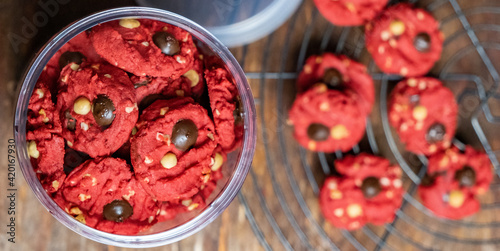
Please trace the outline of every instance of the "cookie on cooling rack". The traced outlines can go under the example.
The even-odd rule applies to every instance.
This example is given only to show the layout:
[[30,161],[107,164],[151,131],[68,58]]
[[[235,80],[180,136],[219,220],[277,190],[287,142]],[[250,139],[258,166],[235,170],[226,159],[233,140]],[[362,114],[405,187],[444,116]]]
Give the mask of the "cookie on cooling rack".
[[391,94],[388,107],[389,121],[396,130],[401,141],[406,144],[406,149],[417,154],[422,154],[427,155],[435,153],[440,150],[448,148],[454,135],[457,123],[458,106],[456,102],[453,94],[448,88],[444,87],[440,81],[433,78],[424,77],[420,78],[410,78],[402,81],[397,84]]
[[328,177],[325,181],[320,193],[319,201],[322,214],[330,223],[339,228],[351,230],[360,228],[367,223],[379,225],[393,221],[397,210],[400,206],[402,202],[403,191],[401,178],[401,170],[399,166],[395,165],[391,165],[389,161],[383,158],[364,153],[357,156],[348,156],[341,160],[335,161],[335,169],[342,175],[339,177]]
[[372,19],[384,8],[388,1],[389,0],[360,0],[356,1],[350,0],[339,0],[335,1],[329,0],[314,0],[315,4],[320,12],[327,20],[336,25],[343,26],[355,26],[364,24]]
[[360,98],[360,104],[365,114],[369,114],[370,113],[374,103],[374,88],[373,81],[365,66],[342,55],[337,56],[332,53],[323,53],[325,54],[311,56],[307,59],[305,64],[297,79],[297,85],[299,92],[304,92],[316,83],[321,82],[325,83],[329,89],[338,89],[336,90],[350,89],[359,94]]
[[460,219],[475,213],[480,210],[480,204],[476,197],[483,194],[487,191],[492,180],[492,166],[486,154],[475,150],[468,145],[463,153],[456,146],[434,155],[429,158],[427,173],[420,185],[418,191],[420,197],[423,204],[435,214],[440,217],[451,219]]
[[348,151],[361,140],[364,134],[365,126],[365,114],[360,107],[357,94],[348,90],[343,92],[336,90],[329,90],[326,85],[321,83],[314,86],[307,91],[297,96],[292,107],[289,112],[289,118],[290,122],[294,127],[294,137],[302,146],[312,151],[333,152],[338,150],[343,151]]
[[441,55],[444,37],[442,33],[439,29],[439,24],[429,13],[422,9],[413,8],[410,4],[398,4],[387,9],[376,19],[371,23],[367,24],[365,29],[366,43],[367,49],[371,54],[379,68],[384,72],[394,74],[398,74],[409,77],[425,75],[439,59]]

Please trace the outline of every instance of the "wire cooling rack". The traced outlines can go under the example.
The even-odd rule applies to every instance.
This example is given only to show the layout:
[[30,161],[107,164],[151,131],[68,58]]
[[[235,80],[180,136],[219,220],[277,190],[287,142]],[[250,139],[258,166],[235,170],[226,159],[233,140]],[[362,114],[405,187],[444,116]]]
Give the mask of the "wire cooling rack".
[[[289,250],[440,250],[444,249],[471,250],[479,248],[500,248],[500,220],[495,217],[500,211],[500,183],[497,175],[492,183],[490,192],[481,198],[482,209],[478,214],[459,221],[447,220],[436,217],[421,204],[416,193],[416,189],[426,170],[427,159],[405,151],[388,122],[387,113],[387,98],[392,88],[401,78],[397,76],[380,73],[364,47],[364,32],[362,27],[343,28],[331,25],[319,14],[311,1],[305,1],[286,25],[261,42],[262,55],[253,55],[252,45],[242,47],[240,63],[245,70],[254,66],[245,66],[246,59],[252,57],[261,60],[261,71],[247,71],[247,76],[254,90],[258,115],[259,133],[256,157],[248,178],[238,197],[254,233],[264,249]],[[365,64],[375,81],[377,100],[374,110],[367,122],[365,138],[347,154],[367,152],[384,156],[399,164],[404,172],[403,180],[406,191],[403,204],[397,212],[394,222],[381,226],[368,225],[357,231],[349,231],[337,229],[325,222],[319,211],[317,197],[322,183],[326,176],[334,174],[333,160],[344,156],[340,151],[332,154],[310,152],[297,144],[293,138],[293,128],[287,125],[287,115],[296,94],[295,80],[307,56],[328,51],[344,54]],[[437,0],[433,1],[420,1],[415,4],[430,11],[440,21],[445,40],[442,58],[428,75],[440,78],[454,93],[460,108],[458,128],[454,144],[461,149],[467,143],[487,153],[498,176],[500,151],[500,95],[497,91],[500,78],[496,66],[500,66],[500,1]]]

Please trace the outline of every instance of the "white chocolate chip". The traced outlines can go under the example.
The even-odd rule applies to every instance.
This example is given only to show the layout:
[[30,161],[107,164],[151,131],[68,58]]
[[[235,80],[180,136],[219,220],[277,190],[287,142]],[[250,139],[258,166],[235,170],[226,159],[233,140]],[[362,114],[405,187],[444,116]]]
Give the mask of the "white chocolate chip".
[[104,74],[104,77],[109,78],[113,77],[109,74]]
[[75,113],[81,115],[85,115],[89,113],[91,109],[91,104],[89,100],[85,97],[80,97],[76,99],[73,106],[73,109]]
[[73,145],[73,143],[69,141],[67,141],[67,145],[70,147],[74,146]]
[[149,42],[145,41],[141,43],[142,45],[147,47],[148,45],[149,47]]
[[82,121],[80,125],[82,130],[87,131],[89,129],[89,125],[87,123],[83,122]]
[[100,66],[100,64],[95,64],[91,65],[91,68],[96,69],[94,70],[99,70]]
[[402,21],[398,20],[393,20],[390,24],[389,29],[393,35],[398,36],[402,35],[404,33],[405,29],[405,25]]
[[407,75],[409,71],[408,68],[404,67],[402,69],[401,67],[400,73],[402,76],[406,76]]
[[334,215],[337,217],[342,217],[344,213],[344,210],[342,208],[338,208],[334,210]]
[[402,123],[400,126],[399,130],[403,132],[408,130],[408,125],[406,123]]
[[149,216],[148,221],[148,223],[150,223],[154,220],[154,216]]
[[161,164],[164,168],[169,169],[170,169],[176,166],[177,164],[177,158],[175,154],[173,153],[167,153],[166,155],[162,157],[161,162]]
[[412,87],[416,87],[417,85],[417,80],[415,78],[411,78],[407,80],[407,82],[408,86]]
[[322,102],[319,107],[320,111],[326,111],[330,110],[330,108],[329,103],[325,101],[326,102]]
[[347,138],[350,134],[347,128],[343,125],[335,125],[331,130],[331,137],[335,139],[335,140],[339,140],[342,139]]
[[337,183],[333,181],[331,181],[327,184],[327,188],[330,190],[337,189]]
[[193,87],[197,86],[199,82],[199,74],[193,69],[192,69],[188,71],[182,75],[187,78],[191,81],[191,85],[189,86]]
[[144,162],[145,164],[149,164],[153,163],[153,159],[152,159],[147,156],[146,155]]
[[390,181],[387,177],[384,177],[380,178],[380,184],[383,186],[388,186],[390,185]]
[[36,94],[38,94],[39,99],[42,99],[44,96],[44,91],[41,89],[36,89]]
[[389,40],[389,44],[392,48],[396,48],[397,46],[397,41],[395,39],[391,39]]
[[178,63],[182,64],[186,63],[186,62],[185,58],[180,56],[176,56],[175,58]]
[[347,208],[347,213],[348,217],[353,218],[355,218],[361,215],[362,215],[363,211],[360,205],[358,204],[350,204]]
[[131,135],[132,133],[132,136],[136,134],[137,132],[137,127],[133,127],[132,130]]
[[397,179],[393,180],[393,186],[396,188],[401,188],[402,186],[402,181],[400,179]]
[[62,77],[61,80],[62,82],[66,83],[69,77],[70,76],[66,75]]
[[134,111],[135,107],[135,106],[131,107],[126,107],[125,109],[126,113],[130,113]]
[[385,52],[385,47],[381,45],[378,47],[378,53],[380,54],[384,54]]
[[215,140],[213,133],[208,133],[207,136],[209,138],[213,141]]
[[74,207],[70,209],[69,212],[70,214],[75,215],[81,215],[82,213],[82,212],[78,207]]
[[57,191],[59,187],[60,184],[59,181],[55,180],[52,182],[52,187]]
[[134,19],[122,19],[119,21],[119,25],[125,28],[131,29],[136,28],[140,26],[140,22],[138,20]]
[[35,141],[30,141],[28,144],[28,155],[31,157],[36,159],[39,158],[40,154],[38,150],[37,151],[37,146]]
[[197,208],[199,205],[198,203],[192,203],[188,208],[189,211],[191,211]]
[[423,12],[422,11],[418,11],[417,14],[417,19],[419,20],[423,20],[424,18],[425,17]]
[[465,197],[462,191],[458,190],[454,190],[450,192],[449,196],[449,200],[448,202],[450,206],[454,208],[458,208],[462,206],[465,200]]
[[393,198],[394,194],[392,190],[388,190],[386,193],[386,197],[390,199]]
[[334,189],[335,190],[331,190],[330,193],[330,198],[333,199],[340,199],[344,196],[342,196],[342,192],[340,190]]
[[211,168],[212,171],[216,171],[222,166],[223,162],[223,157],[220,153],[216,153],[214,159],[214,163]]
[[49,118],[47,116],[46,118],[46,113],[44,109],[40,109],[38,113],[40,114],[38,115],[42,115],[43,119],[42,117],[42,122],[47,123],[49,122]]
[[191,199],[186,199],[188,200],[182,200],[181,204],[187,207],[190,205],[191,205],[192,201]]
[[424,81],[420,81],[418,85],[419,90],[423,90],[426,89],[427,85],[426,87],[426,82]]
[[128,194],[121,196],[126,200],[128,200],[126,201],[130,200],[131,197],[135,195],[135,191],[131,190],[130,190]]
[[304,73],[308,74],[312,73],[312,69],[310,65],[305,65],[303,69]]
[[79,194],[78,196],[79,200],[83,202],[84,201],[91,198],[91,195]]
[[164,134],[163,134],[159,132],[157,132],[156,139],[159,141],[163,141],[164,139]]
[[72,63],[70,67],[73,71],[77,71],[80,67],[81,66],[75,63]]
[[412,114],[413,118],[419,121],[424,120],[427,116],[427,110],[424,106],[418,105],[413,110]]
[[217,116],[220,116],[221,113],[220,112],[218,109],[215,109],[215,112]]
[[388,31],[382,31],[381,34],[381,39],[384,41],[386,41],[390,39],[391,35],[392,34]]
[[160,115],[162,115],[162,116],[166,114],[168,112],[169,108],[170,107],[164,107],[160,109]]

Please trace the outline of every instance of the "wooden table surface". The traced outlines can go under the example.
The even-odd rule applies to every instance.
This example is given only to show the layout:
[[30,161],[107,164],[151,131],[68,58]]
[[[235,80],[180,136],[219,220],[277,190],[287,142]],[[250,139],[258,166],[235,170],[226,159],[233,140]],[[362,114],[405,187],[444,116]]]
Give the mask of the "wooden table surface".
[[[345,239],[346,234],[325,223],[319,214],[315,195],[301,170],[301,159],[297,156],[296,143],[284,146],[279,145],[280,135],[291,139],[291,128],[286,126],[286,110],[290,105],[295,94],[293,75],[296,71],[303,41],[308,41],[306,55],[325,51],[335,51],[346,54],[368,65],[371,72],[376,72],[368,54],[363,48],[359,49],[357,41],[362,39],[362,28],[354,28],[347,33],[339,28],[333,29],[315,10],[311,0],[306,0],[294,17],[269,36],[247,46],[230,49],[248,74],[256,102],[259,128],[258,143],[251,174],[246,180],[241,193],[221,216],[203,230],[179,242],[150,250],[264,250],[247,217],[248,209],[268,246],[277,250],[285,249],[285,242],[298,251],[308,248],[294,227],[301,229],[309,244],[316,249],[330,249],[328,242],[318,237],[317,230],[309,219],[314,219],[336,246],[343,250],[351,250],[357,248]],[[0,0],[0,115],[0,168],[0,250],[127,250],[123,248],[104,245],[84,238],[66,228],[49,214],[38,201],[24,180],[20,170],[16,169],[16,244],[8,243],[6,232],[8,222],[7,177],[7,155],[8,139],[12,139],[12,124],[18,81],[30,60],[44,43],[54,34],[73,21],[97,11],[113,7],[134,5],[134,1],[96,1],[58,1],[58,8],[45,20],[39,18],[40,26],[32,30],[25,29],[25,22],[34,19],[41,10],[38,3],[55,1],[38,1],[30,0],[18,1]],[[441,222],[423,214],[413,207],[407,207],[403,213],[433,231],[427,232],[405,221],[399,221],[393,225],[404,237],[389,235],[386,241],[391,250],[417,250],[421,248],[451,250],[479,249],[484,250],[494,250],[500,248],[498,226],[469,228]],[[437,77],[442,69],[457,73],[465,72],[480,76],[487,87],[491,87],[491,80],[477,55],[458,60],[450,67],[445,63],[465,46],[470,46],[470,42],[464,34],[461,42],[450,42],[443,54],[444,59],[438,63],[431,74]],[[473,96],[463,108],[458,136],[466,142],[479,147],[478,139],[471,133],[470,116],[479,103]],[[390,152],[387,140],[383,132],[378,101],[371,118],[381,154],[395,162],[394,155]],[[287,169],[284,163],[288,163],[296,177],[303,176],[296,182],[312,215],[307,220],[296,201],[284,173]],[[496,203],[500,201],[496,189],[481,200],[494,209],[485,210],[465,222],[478,222],[486,224],[496,220]],[[500,142],[495,135],[500,126],[487,123],[480,116],[480,123],[484,125],[492,149],[498,153]],[[500,14],[491,14],[472,15],[470,19],[472,24],[500,24]],[[500,7],[500,1],[475,0],[471,1],[457,1],[465,9],[487,6]],[[376,249],[376,245],[365,232],[356,231],[349,234],[369,250]],[[458,20],[451,18],[442,28],[447,38],[463,27]],[[435,16],[443,20],[454,15],[452,7],[447,1],[442,1],[446,6],[436,7]],[[478,34],[479,40],[497,43],[500,35],[484,27]],[[317,158],[308,152],[307,159],[312,163],[315,176],[320,183],[324,178],[320,170]],[[500,61],[500,53],[492,47],[486,50],[496,67]],[[466,82],[457,84],[453,89],[456,94],[474,85]],[[368,231],[382,237],[387,228],[370,226]],[[338,38],[344,34],[349,37],[345,44],[338,44]],[[274,79],[277,72],[284,72],[286,76],[279,81]],[[420,1],[418,5],[430,7],[430,1]],[[331,38],[324,43],[325,32],[331,32]],[[287,213],[294,216],[297,225],[291,223]],[[500,101],[494,100],[489,103],[492,107],[497,107]],[[412,182],[406,177],[404,187],[409,188]],[[285,201],[280,201],[276,194],[281,192]],[[359,147],[369,152],[366,142]],[[276,97],[282,97],[282,103],[276,104]],[[266,213],[266,209],[273,217],[272,221]],[[242,202],[248,203],[248,208],[243,207]],[[499,109],[492,109],[495,116]],[[492,8],[487,13],[499,10]],[[452,236],[451,240],[442,233]],[[381,81],[375,81],[378,88]],[[467,242],[471,237],[475,242]],[[286,241],[280,240],[281,235]]]

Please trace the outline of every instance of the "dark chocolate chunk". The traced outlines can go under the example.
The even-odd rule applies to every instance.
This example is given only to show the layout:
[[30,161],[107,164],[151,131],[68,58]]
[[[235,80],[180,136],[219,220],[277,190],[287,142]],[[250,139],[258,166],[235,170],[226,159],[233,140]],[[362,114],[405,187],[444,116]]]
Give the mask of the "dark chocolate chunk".
[[307,133],[309,138],[315,141],[324,141],[329,138],[328,137],[330,133],[330,131],[328,127],[322,124],[314,123],[308,126]]
[[71,114],[69,109],[65,111],[66,127],[68,129],[72,131],[74,131],[76,128],[76,120]]
[[171,142],[175,145],[178,150],[185,151],[192,147],[196,143],[198,135],[198,129],[196,125],[193,121],[188,119],[184,119],[177,122],[174,126],[172,132]]
[[363,193],[366,198],[372,198],[379,194],[380,193],[382,189],[379,181],[378,178],[374,177],[368,177],[363,180],[361,187]]
[[114,110],[115,112],[115,107],[113,103],[107,96],[103,95],[98,95],[96,99],[93,101],[92,112],[95,120],[98,125],[102,127],[106,127],[110,125],[113,121],[115,117]]
[[124,200],[115,200],[110,203],[104,206],[103,213],[104,218],[107,220],[118,222],[122,222],[133,214],[133,208],[129,203],[128,201]]
[[58,62],[61,69],[65,66],[71,63],[81,64],[84,58],[85,58],[84,55],[79,52],[77,52],[65,51],[60,57]]
[[419,104],[420,100],[420,95],[416,94],[412,95],[409,97],[410,105],[415,106],[417,106]]
[[160,32],[162,31],[155,33],[153,36],[153,41],[154,43],[162,52],[163,53],[167,55],[172,56],[176,54],[180,51],[180,46],[178,41],[172,34],[165,32]]
[[474,169],[469,166],[466,166],[459,170],[455,173],[455,180],[458,181],[461,186],[463,186],[470,187],[474,185],[476,181],[476,174],[474,170]]
[[424,32],[425,33],[420,33],[415,36],[414,41],[414,45],[417,50],[421,52],[427,52],[430,50],[431,44],[431,38],[429,34]]
[[325,70],[323,75],[323,79],[322,79],[325,84],[327,84],[328,88],[333,89],[342,89],[343,87],[343,83],[344,83],[342,74],[336,69],[334,68],[329,68]]
[[438,143],[436,142],[441,142],[446,134],[446,129],[444,125],[440,123],[434,123],[434,124],[430,126],[427,132],[426,137],[427,142],[428,142],[431,144]]

